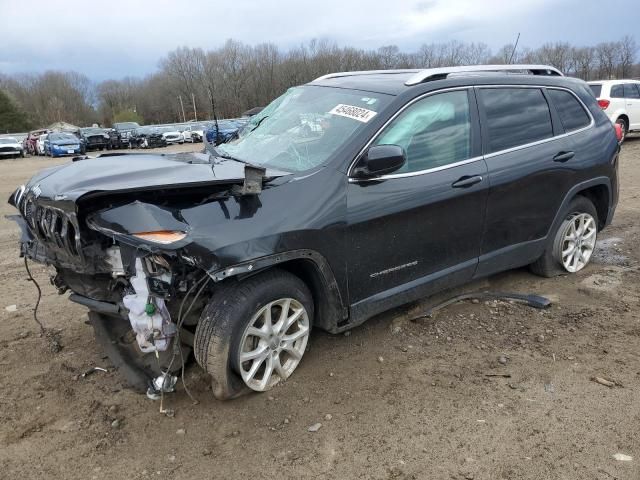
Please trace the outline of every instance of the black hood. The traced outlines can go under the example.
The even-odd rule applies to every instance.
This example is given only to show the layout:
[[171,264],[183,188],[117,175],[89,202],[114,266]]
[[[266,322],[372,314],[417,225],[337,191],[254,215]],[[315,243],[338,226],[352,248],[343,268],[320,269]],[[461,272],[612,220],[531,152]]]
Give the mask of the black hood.
[[[207,185],[226,183],[243,183],[245,164],[239,161],[216,158],[211,163],[209,154],[190,153],[165,155],[149,154],[128,154],[85,159],[45,170],[35,175],[26,186],[26,192],[35,190],[41,200],[74,202],[82,196],[90,193],[107,192],[121,192]],[[269,178],[287,175],[285,172],[268,169],[265,176]]]

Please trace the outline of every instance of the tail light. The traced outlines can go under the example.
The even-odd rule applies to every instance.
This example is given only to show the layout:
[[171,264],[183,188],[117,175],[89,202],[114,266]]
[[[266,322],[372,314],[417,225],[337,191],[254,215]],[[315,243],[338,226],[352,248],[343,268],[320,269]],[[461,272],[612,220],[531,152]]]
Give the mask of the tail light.
[[598,99],[598,105],[602,108],[600,109],[606,110],[610,104],[610,101],[605,99],[600,99],[599,101]]
[[614,123],[614,128],[618,142],[620,142],[623,138],[622,126],[618,123]]

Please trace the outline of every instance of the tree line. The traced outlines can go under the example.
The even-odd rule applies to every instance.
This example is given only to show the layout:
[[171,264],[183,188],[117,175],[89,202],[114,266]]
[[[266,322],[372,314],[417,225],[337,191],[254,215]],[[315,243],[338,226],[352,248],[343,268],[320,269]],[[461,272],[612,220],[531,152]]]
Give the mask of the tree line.
[[426,68],[476,64],[539,63],[553,65],[565,73],[585,80],[640,77],[640,66],[636,61],[638,47],[634,38],[627,35],[617,41],[604,42],[591,46],[573,46],[566,42],[547,43],[536,49],[506,45],[494,52],[484,43],[454,41],[425,44],[412,52],[403,52],[394,44],[371,50],[342,47],[328,40],[314,40],[295,48],[284,50],[271,43],[252,45],[229,39],[221,47],[211,50],[182,47],[170,52],[160,60],[158,70],[144,78],[129,77],[94,83],[85,75],[75,72],[48,71],[41,74],[0,75],[0,93],[4,93],[7,115],[0,114],[0,131],[12,131],[43,127],[57,121],[64,121],[82,126],[97,123],[107,126],[116,121],[136,121],[147,123],[167,123],[195,119],[227,118],[236,117],[251,108],[265,105],[292,86],[302,84],[327,73],[339,71],[404,68]]

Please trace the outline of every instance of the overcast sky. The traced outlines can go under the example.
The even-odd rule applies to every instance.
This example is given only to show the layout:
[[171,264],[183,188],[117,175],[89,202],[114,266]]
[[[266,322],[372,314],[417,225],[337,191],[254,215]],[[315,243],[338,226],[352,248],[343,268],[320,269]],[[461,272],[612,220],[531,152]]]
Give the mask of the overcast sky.
[[513,42],[518,32],[522,33],[520,45],[534,48],[548,41],[565,41],[582,45],[593,45],[602,41],[617,40],[625,34],[634,34],[640,30],[640,8],[631,1],[621,4],[620,14],[614,15],[612,3],[599,0],[263,0],[216,0],[98,0],[0,0],[0,73],[39,72],[48,69],[77,70],[95,80],[145,75],[154,71],[162,55],[179,46],[215,48],[232,38],[251,44],[270,42],[286,48],[317,38],[334,39],[338,44],[374,49],[382,45],[395,44],[407,51],[416,49],[420,44],[453,40],[485,42],[494,50],[507,43]]

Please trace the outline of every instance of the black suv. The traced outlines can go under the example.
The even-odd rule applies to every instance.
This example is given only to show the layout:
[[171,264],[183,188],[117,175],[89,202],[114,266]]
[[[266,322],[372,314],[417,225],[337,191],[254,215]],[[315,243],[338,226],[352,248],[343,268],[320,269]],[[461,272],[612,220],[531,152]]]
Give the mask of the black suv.
[[9,200],[22,214],[15,217],[22,227],[21,255],[56,267],[53,283],[61,293],[71,289],[71,300],[87,306],[99,341],[134,386],[144,389],[151,378],[155,389],[171,389],[174,372],[194,354],[196,360],[212,377],[215,396],[228,399],[248,390],[265,391],[294,372],[304,353],[312,326],[334,333],[344,331],[383,311],[495,272],[526,265],[542,276],[578,272],[590,261],[598,232],[610,223],[618,200],[617,163],[619,148],[614,129],[586,84],[547,66],[511,65],[404,71],[355,72],[327,75],[301,87],[292,88],[251,119],[238,138],[207,153],[164,155],[105,155],[44,170],[18,189]]
[[105,129],[96,127],[80,128],[78,135],[84,148],[85,152],[93,149],[100,150],[104,150],[108,148],[110,136]]
[[117,132],[119,139],[119,144],[117,148],[130,146],[130,138],[136,129],[140,128],[140,125],[136,122],[121,122],[113,124],[113,129]]

